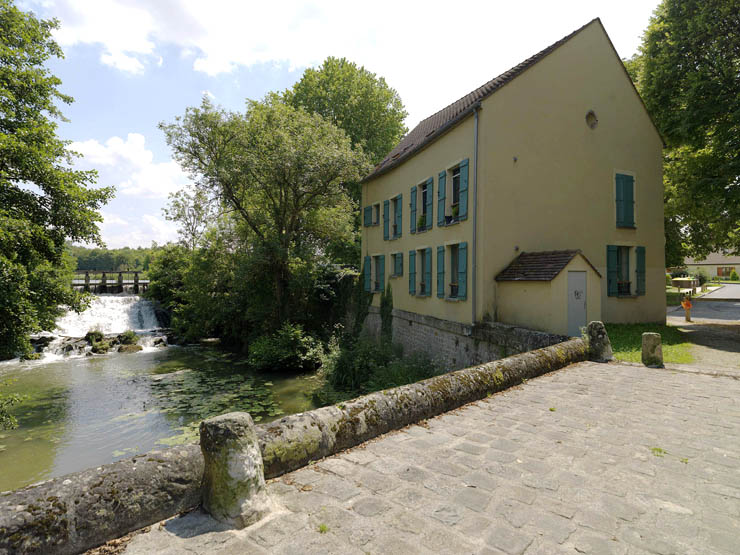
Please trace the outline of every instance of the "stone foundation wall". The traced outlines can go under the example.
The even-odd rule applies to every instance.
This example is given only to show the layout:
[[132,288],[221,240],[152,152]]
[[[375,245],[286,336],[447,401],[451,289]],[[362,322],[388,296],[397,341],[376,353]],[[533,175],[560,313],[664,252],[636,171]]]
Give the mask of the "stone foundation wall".
[[[501,323],[481,323],[473,326],[427,316],[401,310],[393,309],[393,341],[403,345],[405,353],[422,352],[428,354],[447,370],[454,370],[476,365],[560,343],[569,339],[564,336],[556,335]],[[379,339],[381,326],[380,310],[371,305],[364,327],[364,333]]]

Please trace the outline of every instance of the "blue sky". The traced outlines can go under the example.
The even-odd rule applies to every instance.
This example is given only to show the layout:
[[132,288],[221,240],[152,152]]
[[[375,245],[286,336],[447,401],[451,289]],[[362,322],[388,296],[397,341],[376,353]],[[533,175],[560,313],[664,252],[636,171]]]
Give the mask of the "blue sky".
[[243,110],[245,98],[261,99],[267,92],[291,87],[306,67],[318,66],[328,56],[345,56],[381,76],[398,91],[409,112],[409,127],[597,16],[602,20],[621,57],[632,56],[658,0],[518,1],[405,2],[380,0],[363,3],[340,1],[304,2],[256,2],[228,0],[19,0],[17,5],[44,18],[57,17],[62,25],[55,37],[65,51],[66,59],[50,62],[50,69],[63,80],[62,91],[75,97],[75,103],[62,109],[71,122],[59,124],[60,137],[73,141],[73,148],[84,155],[78,167],[98,169],[100,185],[116,185],[116,198],[103,209],[102,236],[109,247],[140,246],[176,239],[176,227],[161,214],[169,193],[187,185],[189,179],[175,163],[156,124],[171,121],[207,94],[218,104],[230,110]]

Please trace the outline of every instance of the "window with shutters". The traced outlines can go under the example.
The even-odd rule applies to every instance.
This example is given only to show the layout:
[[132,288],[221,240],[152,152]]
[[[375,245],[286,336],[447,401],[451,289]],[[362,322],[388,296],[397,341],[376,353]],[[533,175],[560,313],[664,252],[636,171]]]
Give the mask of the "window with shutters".
[[402,236],[402,196],[398,195],[392,199],[392,222],[393,220],[392,229],[392,239],[396,239]]
[[635,228],[635,204],[634,177],[628,174],[616,173],[615,178],[616,218],[616,226],[620,228]]
[[429,178],[416,186],[411,187],[410,206],[410,214],[411,218],[410,225],[410,233],[423,232],[433,228],[433,210],[432,206],[433,196],[433,178]]
[[[418,296],[430,296],[432,291],[432,248],[416,249],[414,258],[416,262],[416,266],[414,274],[416,279],[415,288],[415,294]],[[410,258],[409,264],[412,264]],[[411,272],[411,266],[409,271]]]
[[639,246],[635,247],[627,246],[607,245],[607,295],[614,297],[629,297],[646,295],[646,247]]
[[465,300],[467,291],[467,243],[463,242],[446,246],[446,255],[445,274],[447,277],[447,282],[445,288],[445,298],[449,300]]
[[427,222],[429,218],[428,211],[428,203],[429,195],[431,194],[429,185],[425,183],[420,186],[421,196],[421,212],[417,226],[417,230],[421,231],[427,229]]
[[372,205],[372,210],[371,225],[372,225],[376,226],[380,224],[380,203],[375,203],[377,204]]
[[371,288],[373,292],[382,292],[385,287],[384,279],[385,277],[385,255],[372,256],[372,266],[371,270],[372,280]]
[[394,278],[399,277],[403,275],[403,253],[391,253],[391,273],[390,277]]
[[450,225],[467,219],[468,211],[468,159],[465,159],[457,165],[439,174],[438,201],[438,221],[439,225]]

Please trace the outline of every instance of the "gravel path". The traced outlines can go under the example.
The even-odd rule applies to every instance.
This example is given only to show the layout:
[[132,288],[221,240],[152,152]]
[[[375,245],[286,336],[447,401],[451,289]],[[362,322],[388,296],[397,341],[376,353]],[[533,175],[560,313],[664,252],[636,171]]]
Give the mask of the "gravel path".
[[648,369],[637,365],[582,363],[529,381],[525,384],[428,421],[385,436],[272,481],[268,486],[277,508],[269,518],[242,531],[224,530],[199,511],[171,520],[131,539],[126,554],[224,553],[400,553],[479,553],[483,554],[636,553],[737,553],[740,530],[740,380],[700,372]]

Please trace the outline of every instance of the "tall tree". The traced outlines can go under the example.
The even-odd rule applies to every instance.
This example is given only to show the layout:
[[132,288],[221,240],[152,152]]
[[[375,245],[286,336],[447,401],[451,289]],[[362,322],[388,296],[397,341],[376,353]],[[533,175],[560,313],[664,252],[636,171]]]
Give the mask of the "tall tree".
[[664,170],[665,177],[667,229],[682,235],[689,255],[700,257],[717,250],[740,252],[740,77],[740,0],[663,0],[656,10],[644,35],[639,57],[630,61],[628,67],[636,74],[640,91],[667,143]]
[[61,81],[43,66],[50,57],[63,57],[62,51],[50,35],[59,23],[55,20],[41,20],[16,8],[10,0],[0,0],[0,359],[9,358],[29,351],[28,334],[53,327],[55,318],[60,312],[59,305],[81,308],[81,297],[72,291],[68,284],[74,263],[64,253],[64,240],[100,242],[97,223],[102,219],[97,209],[112,196],[112,189],[90,189],[97,175],[92,171],[83,172],[70,169],[75,155],[67,149],[68,142],[58,139],[56,119],[64,119],[55,102],[71,103],[72,98],[59,92]]
[[344,58],[328,57],[319,69],[307,69],[299,81],[283,95],[290,104],[321,115],[345,131],[355,145],[362,147],[374,165],[379,163],[398,142],[407,131],[404,123],[407,113],[397,92],[386,83],[385,79]]
[[176,159],[208,198],[215,198],[230,210],[248,241],[250,252],[262,261],[260,276],[271,284],[272,298],[268,301],[272,311],[268,324],[275,329],[291,317],[291,285],[297,270],[307,262],[323,256],[326,242],[337,237],[351,237],[354,206],[343,183],[358,180],[369,168],[366,158],[361,152],[354,151],[346,134],[321,116],[287,105],[278,95],[270,95],[262,102],[248,101],[245,114],[218,110],[205,98],[199,108],[188,108],[184,116],[172,124],[160,124]]

